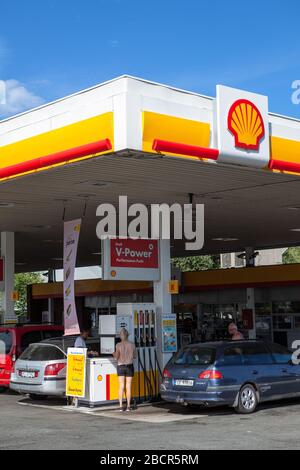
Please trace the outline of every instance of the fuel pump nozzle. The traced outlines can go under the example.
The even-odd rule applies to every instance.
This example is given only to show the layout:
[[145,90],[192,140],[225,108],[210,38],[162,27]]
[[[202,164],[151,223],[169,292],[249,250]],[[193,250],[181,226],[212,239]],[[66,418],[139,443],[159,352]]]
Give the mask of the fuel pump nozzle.
[[156,322],[155,311],[153,310],[151,310],[150,315],[151,319],[151,323],[150,332],[151,342],[152,346],[155,346],[156,344],[156,329],[155,320]]
[[137,310],[135,310],[134,313],[134,331],[135,345],[138,349],[140,347],[140,343],[141,341],[140,337],[139,320],[139,314]]
[[141,310],[139,313],[139,333],[140,343],[140,347],[145,347],[145,327],[144,312]]

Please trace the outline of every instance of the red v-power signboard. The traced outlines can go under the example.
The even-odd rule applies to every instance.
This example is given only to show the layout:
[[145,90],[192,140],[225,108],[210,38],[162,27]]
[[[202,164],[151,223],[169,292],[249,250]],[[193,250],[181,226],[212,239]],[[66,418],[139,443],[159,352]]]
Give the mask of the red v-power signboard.
[[116,239],[107,239],[102,242],[102,260],[103,278],[106,280],[127,280],[156,281],[160,279],[159,262],[159,247],[158,240],[149,240],[141,239],[135,240],[114,238]]

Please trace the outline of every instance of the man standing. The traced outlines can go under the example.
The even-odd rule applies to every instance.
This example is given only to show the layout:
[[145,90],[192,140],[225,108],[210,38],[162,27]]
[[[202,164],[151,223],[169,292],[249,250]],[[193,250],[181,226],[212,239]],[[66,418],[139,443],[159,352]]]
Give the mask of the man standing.
[[230,336],[232,341],[239,341],[244,340],[244,337],[241,332],[238,331],[238,328],[236,324],[232,322],[232,323],[229,324],[228,328],[228,332]]
[[[90,330],[88,329],[82,329],[80,335],[76,339],[74,346],[76,348],[88,349],[87,346],[86,341],[88,338],[90,334]],[[100,354],[96,351],[87,351],[88,357],[98,357],[99,355]]]
[[88,339],[89,335],[89,330],[87,329],[82,329],[80,333],[80,336],[77,337],[74,346],[76,348],[80,348],[85,349],[87,348],[86,341]]

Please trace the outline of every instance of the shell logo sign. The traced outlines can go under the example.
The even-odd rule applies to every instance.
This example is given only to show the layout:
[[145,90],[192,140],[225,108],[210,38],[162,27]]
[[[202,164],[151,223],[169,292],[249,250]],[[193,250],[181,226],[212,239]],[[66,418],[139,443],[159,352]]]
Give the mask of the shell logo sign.
[[217,123],[216,130],[216,139],[219,152],[218,162],[251,167],[260,169],[268,167],[270,159],[270,141],[269,128],[268,97],[241,90],[219,85],[217,87],[216,110]]
[[231,107],[228,116],[228,128],[234,136],[235,140],[235,147],[248,150],[254,150],[258,152],[261,140],[265,137],[265,128],[262,116],[259,110],[255,105],[255,104],[248,100],[243,99],[241,100],[237,100]]

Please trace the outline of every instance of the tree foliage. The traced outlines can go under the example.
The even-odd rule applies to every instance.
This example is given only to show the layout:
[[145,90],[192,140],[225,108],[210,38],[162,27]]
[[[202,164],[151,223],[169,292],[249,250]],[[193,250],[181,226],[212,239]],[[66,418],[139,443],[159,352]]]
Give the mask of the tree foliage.
[[40,273],[20,273],[15,275],[15,290],[19,292],[19,300],[15,302],[15,311],[18,316],[23,316],[27,314],[27,286],[32,284],[45,282],[44,276]]
[[288,249],[287,249],[285,253],[283,255],[283,263],[286,264],[291,264],[300,263],[300,247],[293,247]]
[[220,267],[220,261],[219,256],[210,256],[198,256],[194,257],[176,258],[172,259],[172,265],[177,268],[179,268],[183,272],[190,272],[217,269]]

